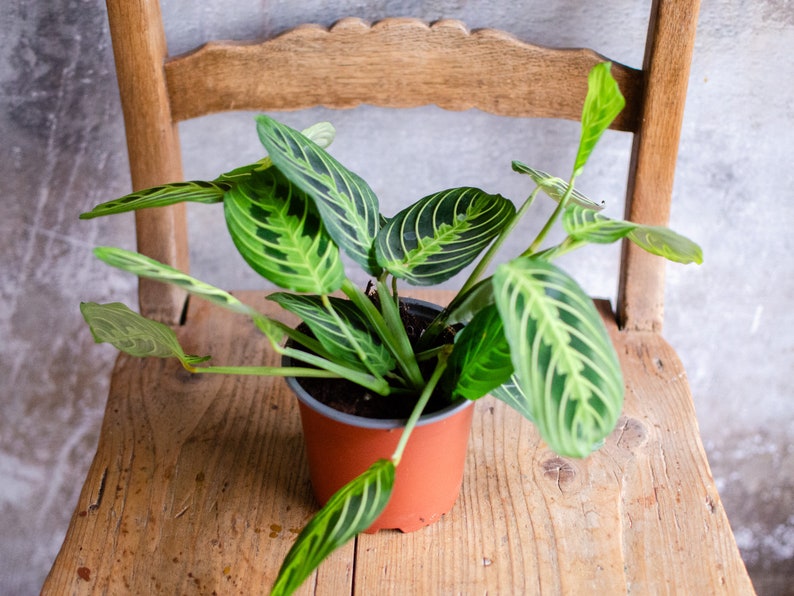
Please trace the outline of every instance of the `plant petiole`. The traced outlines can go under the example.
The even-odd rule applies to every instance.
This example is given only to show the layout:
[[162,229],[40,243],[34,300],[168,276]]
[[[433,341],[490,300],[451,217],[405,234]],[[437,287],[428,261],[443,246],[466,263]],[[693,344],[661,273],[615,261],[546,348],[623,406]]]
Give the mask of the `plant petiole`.
[[447,366],[448,358],[452,351],[453,346],[448,345],[438,352],[438,362],[430,378],[427,382],[406,424],[394,453],[391,459],[395,466],[398,466],[406,446],[409,438],[439,381]]

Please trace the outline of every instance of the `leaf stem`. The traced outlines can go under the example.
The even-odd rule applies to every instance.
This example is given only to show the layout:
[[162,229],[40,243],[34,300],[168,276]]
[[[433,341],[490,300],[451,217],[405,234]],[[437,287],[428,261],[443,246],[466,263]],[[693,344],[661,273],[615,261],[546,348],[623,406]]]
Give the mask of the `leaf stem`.
[[476,284],[505,241],[533,203],[541,187],[536,187],[524,202],[504,228],[500,232],[498,236],[480,260],[458,293],[461,296]]
[[559,244],[548,248],[542,251],[533,254],[533,257],[549,261],[588,244],[586,241],[574,239],[573,237],[569,236]]
[[[558,203],[555,209],[544,226],[530,245],[520,256],[524,257],[534,255],[537,250],[567,205],[569,199],[573,191],[576,174],[574,171],[569,180],[566,191]],[[539,185],[535,190],[535,192],[541,188]]]
[[341,374],[316,368],[300,367],[270,367],[264,366],[260,367],[252,366],[210,366],[208,367],[191,367],[187,370],[196,373],[223,374],[264,376],[280,376],[285,377],[289,376],[302,377],[325,378],[342,378]]
[[453,347],[449,345],[439,352],[437,365],[425,386],[419,399],[406,423],[406,424],[394,453],[391,459],[395,466],[399,465],[401,459],[409,438],[413,431],[434,390],[446,368],[449,356]]
[[387,381],[382,378],[377,378],[369,374],[344,366],[332,361],[301,350],[277,345],[272,345],[273,349],[279,354],[288,356],[294,359],[330,372],[362,386],[380,395],[386,396],[391,393],[391,389]]
[[[350,281],[346,279],[343,283],[341,289],[354,303],[372,325],[378,335],[395,358],[399,367],[410,384],[416,388],[424,386],[424,380],[402,323],[393,330],[382,314],[375,306],[368,296]],[[381,300],[382,306],[385,301]]]
[[321,298],[323,305],[334,320],[347,341],[355,349],[358,358],[374,378],[382,379],[382,377],[373,366],[369,356],[350,331],[348,322],[343,320],[337,312],[327,295],[322,295]]

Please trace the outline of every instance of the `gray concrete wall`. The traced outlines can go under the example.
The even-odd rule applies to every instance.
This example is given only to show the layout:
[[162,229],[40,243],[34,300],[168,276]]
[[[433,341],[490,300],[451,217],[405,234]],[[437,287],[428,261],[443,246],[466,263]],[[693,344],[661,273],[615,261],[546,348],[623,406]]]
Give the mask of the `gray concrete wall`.
[[[0,594],[36,593],[57,551],[97,439],[114,350],[95,346],[76,309],[80,300],[122,300],[134,305],[134,280],[98,264],[89,253],[96,243],[132,247],[131,217],[79,222],[76,214],[129,189],[123,132],[103,3],[98,0],[5,1],[0,40],[0,259]],[[707,261],[700,267],[668,266],[666,334],[688,368],[704,441],[724,503],[759,594],[785,594],[794,582],[794,405],[790,383],[794,362],[794,267],[792,259],[794,114],[791,52],[794,48],[794,12],[785,0],[715,0],[703,3],[676,181],[672,226],[702,243]],[[370,181],[391,214],[401,200],[454,184],[476,184],[519,201],[525,191],[524,180],[509,171],[511,158],[566,175],[578,129],[572,123],[528,122],[519,124],[473,112],[452,115],[431,107],[400,113],[366,107],[336,114],[322,109],[282,116],[295,127],[328,118],[338,126],[334,154]],[[307,20],[328,25],[344,15],[370,19],[411,14],[429,20],[452,16],[475,27],[494,26],[543,44],[559,46],[591,45],[620,61],[639,66],[648,2],[614,0],[603,11],[582,2],[468,2],[464,0],[411,1],[270,2],[267,15],[256,12],[259,3],[204,2],[197,16],[186,18],[193,1],[163,0],[173,52],[180,52],[205,39],[270,35]],[[249,114],[205,118],[182,127],[187,177],[206,177],[261,155]],[[193,255],[195,275],[225,287],[260,287],[230,251],[217,210],[205,206],[189,213],[197,244]],[[620,215],[628,138],[610,132],[596,152],[580,188],[608,202],[608,214]],[[616,250],[597,248],[565,262],[593,295],[614,297]]]

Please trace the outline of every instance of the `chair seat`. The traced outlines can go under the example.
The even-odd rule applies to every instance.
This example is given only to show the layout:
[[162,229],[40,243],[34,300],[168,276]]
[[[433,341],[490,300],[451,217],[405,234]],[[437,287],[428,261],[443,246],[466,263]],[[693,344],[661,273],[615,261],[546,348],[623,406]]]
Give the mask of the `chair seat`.
[[[620,356],[627,388],[623,417],[603,448],[585,460],[560,459],[542,442],[531,423],[489,396],[477,402],[462,492],[456,506],[440,522],[414,533],[384,532],[359,537],[330,556],[300,590],[307,594],[433,594],[632,593],[747,594],[753,591],[712,478],[700,438],[690,391],[680,360],[656,332],[618,332],[608,303],[598,302]],[[296,401],[281,379],[188,374],[175,360],[136,359],[121,355],[116,364],[98,447],[63,544],[42,593],[220,594],[268,592],[288,548],[317,507],[311,495]],[[212,354],[215,364],[276,363],[264,340],[248,319],[192,299],[186,324],[177,331],[188,353]],[[273,315],[280,310],[260,293],[239,292],[240,299]],[[415,292],[414,296],[443,304],[451,295],[441,291]]]

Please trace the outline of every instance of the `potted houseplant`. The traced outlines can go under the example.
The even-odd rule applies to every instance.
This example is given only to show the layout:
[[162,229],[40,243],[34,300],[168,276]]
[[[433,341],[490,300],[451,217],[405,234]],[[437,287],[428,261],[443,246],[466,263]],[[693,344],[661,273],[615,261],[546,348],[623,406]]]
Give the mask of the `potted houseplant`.
[[[535,187],[518,209],[506,198],[474,188],[450,189],[425,197],[389,219],[380,214],[377,199],[367,184],[324,151],[334,134],[330,125],[321,124],[299,133],[266,116],[257,117],[257,130],[269,157],[206,182],[180,182],[140,191],[98,206],[80,217],[86,218],[181,202],[222,203],[230,234],[243,258],[262,276],[287,291],[269,297],[304,322],[293,329],[245,305],[226,292],[137,253],[106,247],[96,249],[97,257],[118,268],[180,286],[216,304],[249,316],[284,360],[283,367],[208,366],[205,358],[185,354],[170,328],[144,318],[119,303],[80,305],[97,341],[108,342],[135,356],[177,357],[192,373],[236,373],[344,380],[359,387],[373,400],[408,403],[392,453],[380,458],[334,493],[300,534],[284,562],[272,592],[291,593],[331,551],[372,526],[388,505],[407,444],[417,437],[427,405],[465,411],[465,404],[490,393],[533,421],[550,447],[564,456],[583,457],[598,447],[616,424],[623,403],[623,382],[617,357],[593,303],[573,279],[552,263],[553,258],[591,243],[609,243],[626,238],[651,252],[681,263],[702,262],[699,246],[667,229],[611,219],[598,214],[599,206],[573,188],[600,136],[623,107],[624,100],[606,62],[595,66],[589,75],[580,141],[571,175],[566,181],[514,161],[512,169],[531,178]],[[406,323],[414,306],[400,298],[397,279],[417,286],[441,283],[475,262],[470,275],[449,305],[420,315],[426,320],[412,337],[417,321]],[[558,203],[554,211],[522,253],[485,276],[486,266],[541,192]],[[367,290],[355,286],[345,274],[339,249],[373,279]],[[561,221],[566,237],[558,245],[543,245],[550,228]]]

